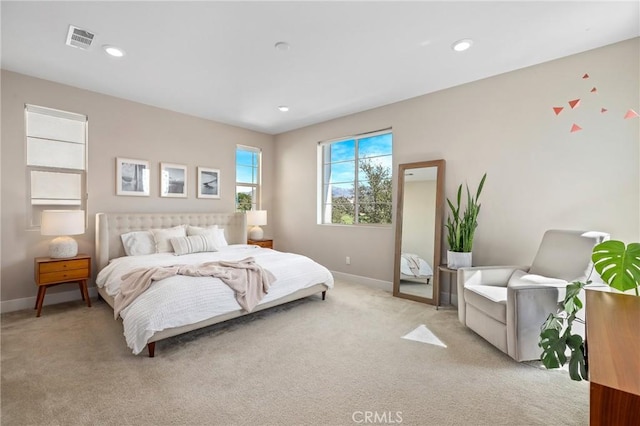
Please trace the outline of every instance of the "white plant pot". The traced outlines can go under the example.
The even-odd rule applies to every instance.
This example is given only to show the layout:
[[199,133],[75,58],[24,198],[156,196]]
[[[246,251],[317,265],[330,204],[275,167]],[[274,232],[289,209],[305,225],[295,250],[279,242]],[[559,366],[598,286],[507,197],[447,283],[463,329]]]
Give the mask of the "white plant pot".
[[458,269],[464,267],[472,267],[472,252],[459,252],[447,251],[447,267],[453,269]]

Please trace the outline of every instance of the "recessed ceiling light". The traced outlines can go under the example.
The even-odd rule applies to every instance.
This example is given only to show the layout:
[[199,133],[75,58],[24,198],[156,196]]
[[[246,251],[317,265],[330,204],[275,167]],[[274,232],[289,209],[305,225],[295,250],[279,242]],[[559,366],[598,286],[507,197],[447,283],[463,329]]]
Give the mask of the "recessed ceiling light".
[[280,105],[282,106],[278,106],[278,109],[282,112],[287,112],[289,111],[289,107],[284,105]]
[[273,46],[277,49],[276,50],[282,51],[286,51],[290,50],[291,46],[286,42],[282,41],[278,42]]
[[124,50],[121,49],[117,47],[108,45],[104,45],[103,48],[107,54],[114,57],[119,58],[123,57],[125,54]]
[[473,42],[473,40],[469,39],[461,39],[452,44],[452,49],[458,52],[460,52],[464,51],[468,49],[472,46]]

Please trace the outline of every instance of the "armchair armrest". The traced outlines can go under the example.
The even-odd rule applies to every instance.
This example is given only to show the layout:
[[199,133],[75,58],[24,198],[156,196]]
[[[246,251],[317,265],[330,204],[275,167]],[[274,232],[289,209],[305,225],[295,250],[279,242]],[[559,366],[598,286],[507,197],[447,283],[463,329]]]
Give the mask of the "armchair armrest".
[[458,282],[463,284],[464,286],[477,285],[489,285],[506,286],[512,274],[517,270],[528,271],[529,266],[522,266],[510,265],[508,266],[484,266],[460,268],[458,271]]
[[462,268],[458,269],[457,280],[458,308],[458,316],[461,323],[466,325],[466,307],[464,297],[464,288],[475,285],[489,285],[506,287],[509,280],[514,271],[519,270],[528,271],[530,266],[521,266],[511,265],[509,266],[486,266]]
[[532,284],[526,283],[510,283],[507,288],[507,298],[506,317],[508,354],[517,361],[523,361],[540,359],[542,350],[538,345],[541,327],[550,314],[557,312],[558,304],[564,299],[567,283]]

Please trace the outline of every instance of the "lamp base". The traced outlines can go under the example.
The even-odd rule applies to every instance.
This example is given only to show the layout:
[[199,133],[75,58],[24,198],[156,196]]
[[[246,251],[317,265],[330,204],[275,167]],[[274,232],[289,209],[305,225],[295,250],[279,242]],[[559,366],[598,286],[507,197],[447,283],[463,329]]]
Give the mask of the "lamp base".
[[50,243],[49,248],[49,257],[54,258],[68,258],[75,257],[78,252],[78,247],[77,243],[73,238],[66,236],[54,238]]
[[248,238],[252,240],[261,241],[264,237],[264,233],[262,229],[258,226],[254,226],[250,229],[249,233]]

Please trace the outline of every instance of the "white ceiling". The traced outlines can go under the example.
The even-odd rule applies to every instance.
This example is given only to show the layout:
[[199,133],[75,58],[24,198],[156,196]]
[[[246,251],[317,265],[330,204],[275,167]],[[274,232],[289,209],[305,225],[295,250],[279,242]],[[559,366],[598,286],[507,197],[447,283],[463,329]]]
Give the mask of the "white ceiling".
[[[259,131],[275,134],[603,46],[640,35],[639,1],[611,2],[500,2],[336,2],[268,2],[168,2],[132,1],[128,2],[54,1],[37,2],[1,1],[2,68],[138,102]],[[91,51],[84,51],[64,45],[69,24],[97,33]],[[109,58],[100,47],[106,44],[116,45],[127,51],[124,59]],[[449,47],[460,38],[473,38],[472,49],[458,54]],[[281,40],[290,43],[290,51],[279,51],[273,46]],[[278,105],[289,105],[289,113],[278,112]]]

